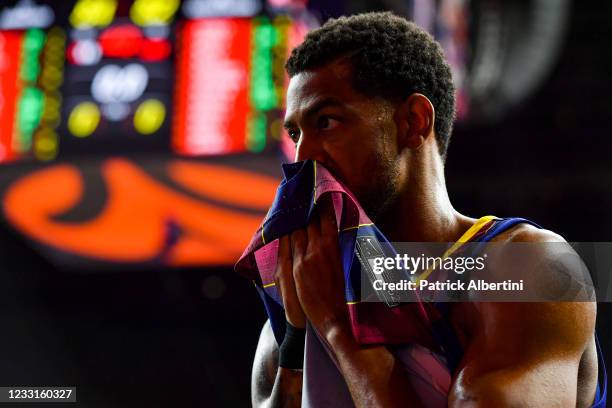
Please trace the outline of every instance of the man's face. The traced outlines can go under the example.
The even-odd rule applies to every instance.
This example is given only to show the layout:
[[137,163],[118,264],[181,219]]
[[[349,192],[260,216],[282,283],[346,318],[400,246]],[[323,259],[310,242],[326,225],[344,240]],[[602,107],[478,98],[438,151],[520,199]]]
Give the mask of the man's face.
[[353,192],[370,217],[374,219],[398,193],[400,182],[398,159],[397,133],[394,117],[395,109],[390,102],[377,98],[369,98],[356,91],[352,85],[351,69],[348,62],[336,61],[316,70],[300,73],[291,78],[287,93],[287,108],[285,118],[285,127],[296,145],[296,161],[310,159],[317,160],[328,169]]

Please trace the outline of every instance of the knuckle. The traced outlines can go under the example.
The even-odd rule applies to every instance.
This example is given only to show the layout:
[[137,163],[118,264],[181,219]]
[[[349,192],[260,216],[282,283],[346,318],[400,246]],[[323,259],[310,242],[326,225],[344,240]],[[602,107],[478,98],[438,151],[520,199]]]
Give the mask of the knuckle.
[[304,268],[309,269],[316,266],[318,262],[317,262],[319,258],[319,254],[318,251],[310,251],[303,257],[302,262],[302,264]]
[[288,269],[289,271],[291,268],[291,264],[290,260],[282,258],[278,258],[276,266],[274,273],[276,275],[281,276],[286,274]]
[[304,269],[304,258],[300,257],[301,258],[296,259],[293,266],[293,274],[301,272],[302,269]]

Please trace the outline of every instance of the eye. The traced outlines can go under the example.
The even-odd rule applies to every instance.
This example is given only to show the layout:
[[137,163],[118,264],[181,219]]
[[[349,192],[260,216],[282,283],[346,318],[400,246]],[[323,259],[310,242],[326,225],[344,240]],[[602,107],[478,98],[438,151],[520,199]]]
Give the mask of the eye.
[[328,116],[321,116],[317,121],[317,128],[321,130],[329,130],[333,129],[340,123],[339,121]]
[[300,133],[298,130],[294,129],[287,129],[287,133],[290,139],[295,143],[297,143],[298,142],[300,137]]

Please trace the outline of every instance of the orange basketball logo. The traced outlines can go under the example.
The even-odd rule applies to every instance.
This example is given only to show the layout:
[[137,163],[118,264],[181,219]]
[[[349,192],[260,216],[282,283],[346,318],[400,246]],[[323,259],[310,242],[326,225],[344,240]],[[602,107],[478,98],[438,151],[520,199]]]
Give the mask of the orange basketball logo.
[[163,264],[176,266],[215,265],[231,264],[239,257],[254,230],[256,230],[273,198],[278,182],[275,178],[224,166],[176,160],[168,161],[165,165],[166,175],[180,190],[158,180],[128,159],[109,159],[102,162],[100,170],[106,189],[105,202],[101,210],[87,220],[73,221],[62,220],[60,216],[79,204],[85,192],[84,178],[77,167],[69,164],[60,164],[35,171],[17,180],[6,191],[3,202],[5,216],[18,231],[48,247],[87,258],[120,263],[139,263],[159,260]]

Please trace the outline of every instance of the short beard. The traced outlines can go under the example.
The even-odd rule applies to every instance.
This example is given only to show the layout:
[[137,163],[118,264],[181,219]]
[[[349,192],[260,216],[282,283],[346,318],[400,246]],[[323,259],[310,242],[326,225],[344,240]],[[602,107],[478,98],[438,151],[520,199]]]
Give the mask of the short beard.
[[398,185],[400,177],[399,171],[394,160],[379,154],[375,168],[376,169],[372,174],[372,179],[381,181],[379,183],[373,184],[369,190],[357,195],[360,204],[370,219],[374,222],[389,209],[389,208],[396,200],[399,194],[399,190]]

